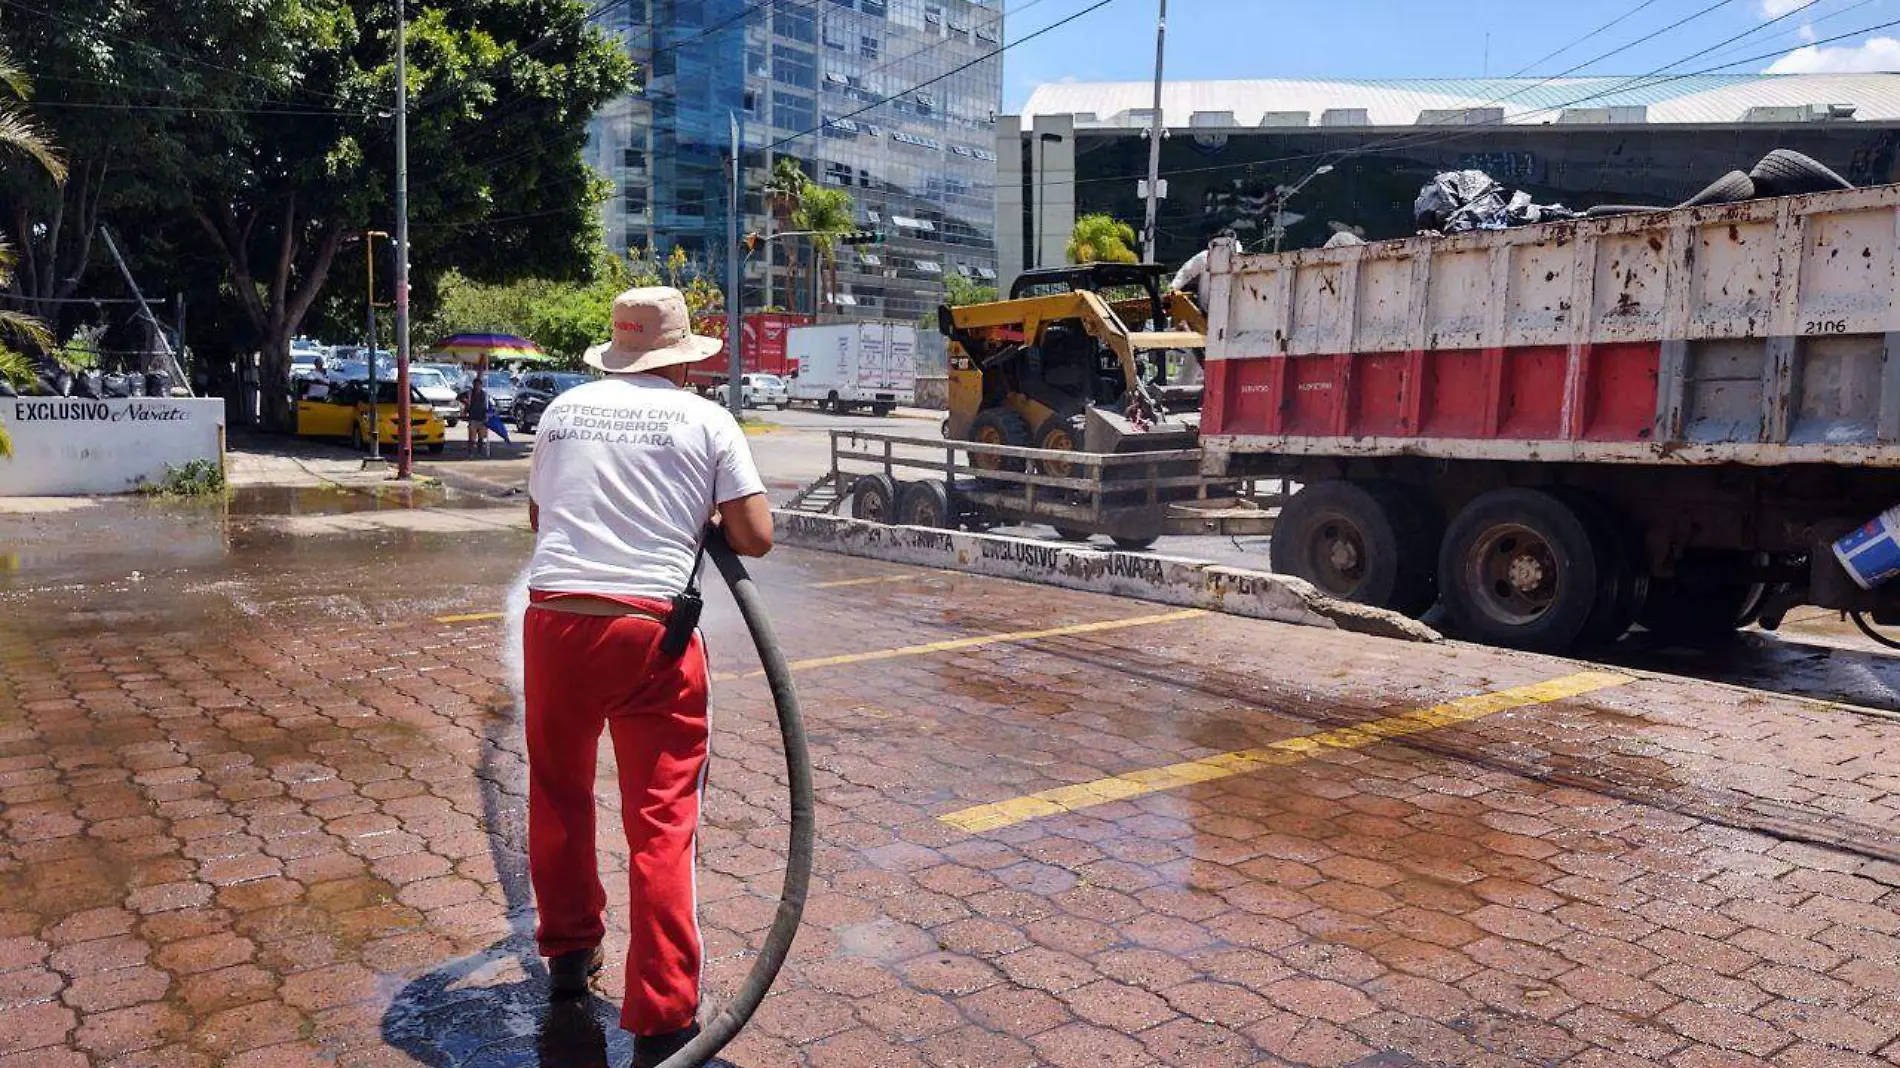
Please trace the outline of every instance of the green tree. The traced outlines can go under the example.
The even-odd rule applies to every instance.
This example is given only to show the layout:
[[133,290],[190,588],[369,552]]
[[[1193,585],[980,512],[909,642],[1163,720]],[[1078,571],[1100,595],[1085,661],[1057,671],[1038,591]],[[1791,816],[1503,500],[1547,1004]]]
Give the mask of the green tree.
[[[392,230],[394,3],[384,0],[63,0],[52,19],[9,21],[0,33],[49,45],[30,53],[43,80],[75,89],[70,102],[96,106],[57,114],[61,129],[96,124],[71,149],[91,188],[64,196],[60,208],[16,197],[7,206],[50,232],[54,217],[85,231],[108,217],[123,234],[136,233],[148,274],[190,280],[195,306],[216,305],[227,327],[216,332],[261,351],[265,383],[287,375],[289,339],[301,329],[334,274],[361,295],[361,256],[338,258],[352,236],[366,228]],[[605,187],[580,160],[590,116],[631,85],[631,68],[618,46],[588,22],[586,0],[433,0],[409,8],[411,211],[415,299],[423,306],[450,265],[468,279],[497,284],[523,277],[584,279],[599,243],[594,209]],[[77,261],[78,238],[40,250],[60,274]],[[287,423],[288,405],[281,391],[266,389],[266,418],[275,426]]]
[[1070,264],[1101,263],[1138,263],[1138,257],[1134,249],[1136,234],[1132,227],[1105,213],[1084,215],[1076,221],[1065,253]]
[[[953,272],[946,275],[941,304],[953,307],[992,302],[998,300],[998,290],[993,286],[983,285],[959,272]],[[920,317],[919,324],[922,329],[935,332],[939,327],[937,310],[933,307]]]
[[[0,98],[0,154],[31,163],[41,178],[50,178],[55,185],[64,181],[67,174],[66,163],[22,104],[32,95],[32,83],[7,52],[0,50],[0,87],[7,95]],[[0,377],[19,385],[33,378],[32,362],[12,344],[21,343],[41,351],[52,348],[52,334],[38,318],[12,309],[0,309]],[[10,284],[19,259],[13,245],[0,239],[0,289]],[[4,426],[0,424],[0,457],[10,456],[13,448]]]

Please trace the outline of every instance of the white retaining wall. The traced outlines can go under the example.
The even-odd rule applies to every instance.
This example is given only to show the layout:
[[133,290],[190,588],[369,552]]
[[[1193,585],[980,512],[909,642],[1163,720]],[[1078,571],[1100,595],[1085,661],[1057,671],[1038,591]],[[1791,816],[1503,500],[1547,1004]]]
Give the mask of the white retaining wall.
[[876,524],[834,516],[777,510],[774,533],[781,544],[912,565],[981,574],[1274,621],[1418,641],[1436,641],[1440,637],[1429,627],[1396,613],[1325,597],[1303,579],[1150,554],[1095,550],[994,535]]
[[225,403],[217,398],[130,398],[99,400],[79,398],[20,397],[0,399],[0,425],[12,441],[13,456],[0,459],[0,496],[61,496],[122,493],[137,490],[142,483],[162,480],[168,466],[179,466],[200,458],[222,463]]

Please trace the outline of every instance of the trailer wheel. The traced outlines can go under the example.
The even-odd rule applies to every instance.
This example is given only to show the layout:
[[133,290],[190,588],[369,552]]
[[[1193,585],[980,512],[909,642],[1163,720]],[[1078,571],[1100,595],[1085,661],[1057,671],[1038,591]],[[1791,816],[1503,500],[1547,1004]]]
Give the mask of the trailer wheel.
[[1505,489],[1488,492],[1467,505],[1450,524],[1440,554],[1439,571],[1442,594],[1449,616],[1465,633],[1483,643],[1542,652],[1561,652],[1582,637],[1599,599],[1598,558],[1588,525],[1571,506],[1550,493],[1526,489]]
[[1729,640],[1739,630],[1755,622],[1765,606],[1767,587],[1759,583],[1721,582],[1712,579],[1678,578],[1655,580],[1651,585],[1650,596],[1640,617],[1643,627],[1663,643],[1693,646],[1710,646]]
[[1088,542],[1092,537],[1092,532],[1075,528],[1056,526],[1054,530],[1059,540],[1067,542],[1080,543]]
[[852,518],[882,524],[890,524],[895,514],[896,489],[891,479],[883,474],[862,475],[853,482],[851,493]]
[[1768,153],[1749,173],[1760,194],[1771,196],[1788,196],[1855,188],[1852,183],[1819,162],[1801,153],[1786,149],[1777,149]]
[[[1030,430],[1026,420],[1018,413],[1008,408],[994,407],[980,411],[972,422],[968,439],[976,444],[1027,447],[1030,443]],[[971,466],[980,470],[1021,472],[1026,470],[1025,460],[1015,458],[973,453],[969,457]]]
[[1283,507],[1268,548],[1273,570],[1305,579],[1330,595],[1414,615],[1425,610],[1434,601],[1432,576],[1436,543],[1428,510],[1418,502],[1410,501],[1400,488],[1381,482],[1322,481],[1305,486]]
[[1620,639],[1635,624],[1647,597],[1650,582],[1642,563],[1642,550],[1628,526],[1592,495],[1584,491],[1565,488],[1553,491],[1577,513],[1588,529],[1598,560],[1597,597],[1580,641],[1595,645],[1608,645]]
[[950,529],[956,525],[949,495],[943,483],[935,480],[905,482],[898,490],[896,511],[899,524],[937,529]]
[[1110,538],[1114,545],[1119,549],[1130,552],[1138,552],[1145,551],[1153,546],[1158,538],[1154,537],[1123,537],[1118,536]]

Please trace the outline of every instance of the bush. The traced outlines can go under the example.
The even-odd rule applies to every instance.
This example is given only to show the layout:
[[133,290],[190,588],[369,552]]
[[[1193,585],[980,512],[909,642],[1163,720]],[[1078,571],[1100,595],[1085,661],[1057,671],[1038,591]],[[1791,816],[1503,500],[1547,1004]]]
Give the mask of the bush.
[[198,459],[179,465],[167,465],[165,474],[157,483],[147,483],[141,487],[141,492],[151,496],[172,498],[223,495],[227,486],[220,462],[208,459]]

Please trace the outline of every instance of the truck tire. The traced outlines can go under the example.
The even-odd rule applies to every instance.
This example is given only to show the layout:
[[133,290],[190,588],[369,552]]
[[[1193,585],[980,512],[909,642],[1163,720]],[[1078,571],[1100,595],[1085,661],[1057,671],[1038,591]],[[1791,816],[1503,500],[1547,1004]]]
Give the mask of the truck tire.
[[[1026,420],[1018,413],[1008,408],[994,407],[980,411],[971,424],[968,440],[980,444],[1025,447],[1030,445],[1030,429]],[[1020,458],[999,457],[972,453],[969,458],[972,466],[982,470],[1022,472],[1026,470],[1026,462]]]
[[1757,195],[1755,184],[1748,174],[1738,170],[1729,172],[1678,206],[1683,208],[1753,200]]
[[1436,540],[1430,536],[1432,525],[1425,511],[1390,484],[1374,482],[1321,481],[1305,486],[1283,507],[1268,547],[1273,570],[1305,579],[1329,595],[1411,614],[1423,612],[1434,601],[1433,580]]
[[891,478],[883,474],[872,474],[858,477],[852,484],[851,495],[852,518],[883,524],[890,524],[895,517],[895,503],[897,492]]
[[1769,153],[1748,173],[1761,196],[1789,196],[1854,188],[1852,183],[1809,156],[1789,149],[1776,149]]
[[932,480],[905,482],[900,486],[896,500],[898,523],[902,525],[939,529],[952,529],[956,526],[955,515],[948,492],[943,482]]
[[1598,556],[1598,580],[1596,600],[1580,641],[1589,645],[1608,645],[1622,638],[1636,622],[1647,596],[1649,585],[1641,546],[1630,527],[1592,495],[1584,491],[1565,488],[1553,491],[1572,508],[1585,523]]
[[[1034,447],[1054,451],[1080,451],[1083,436],[1084,422],[1083,417],[1053,415],[1043,421],[1034,433]],[[1038,460],[1038,470],[1042,473],[1061,478],[1074,477],[1076,465],[1067,461]]]
[[1598,557],[1588,524],[1563,499],[1544,491],[1514,488],[1489,491],[1468,504],[1449,525],[1439,557],[1439,578],[1443,600],[1452,622],[1463,634],[1483,643],[1540,652],[1561,652],[1581,639],[1599,599]]
[[834,414],[844,414],[844,407],[837,392],[832,390],[819,406],[822,410]]
[[1640,617],[1643,627],[1664,644],[1706,647],[1730,640],[1738,630],[1755,622],[1765,606],[1767,587],[1758,583],[1725,582],[1680,577],[1654,580],[1648,601]]

